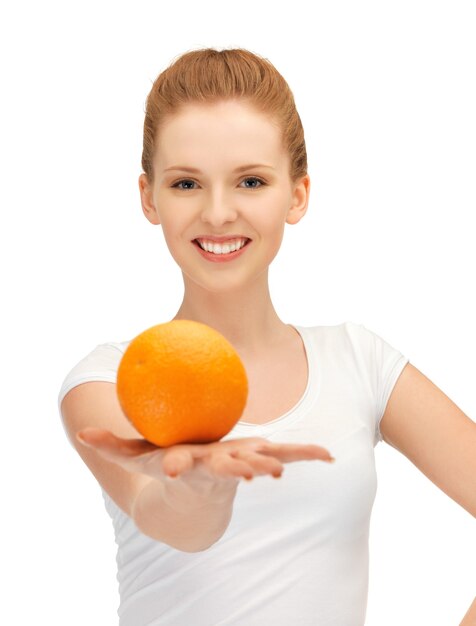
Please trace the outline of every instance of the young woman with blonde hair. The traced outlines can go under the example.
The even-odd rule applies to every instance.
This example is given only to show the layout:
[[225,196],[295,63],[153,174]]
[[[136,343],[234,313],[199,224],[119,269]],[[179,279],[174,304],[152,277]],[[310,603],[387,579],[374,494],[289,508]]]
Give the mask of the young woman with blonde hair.
[[282,321],[272,306],[267,272],[281,245],[285,226],[299,223],[307,211],[310,189],[304,133],[289,85],[268,60],[244,49],[199,49],[181,55],[158,76],[147,99],[139,190],[143,212],[151,224],[161,225],[169,251],[183,273],[184,298],[174,318],[202,322],[220,331],[237,349],[249,377],[249,398],[242,418],[225,438],[216,443],[179,445],[161,449],[140,438],[120,409],[115,391],[116,370],[129,341],[102,343],[75,365],[63,382],[59,397],[60,412],[69,439],[100,484],[118,544],[119,617],[121,626],[268,626],[363,626],[365,618],[368,586],[368,529],[376,488],[374,446],[382,440],[399,450],[449,496],[476,516],[476,424],[397,350],[363,325],[347,322],[333,326],[300,327]]

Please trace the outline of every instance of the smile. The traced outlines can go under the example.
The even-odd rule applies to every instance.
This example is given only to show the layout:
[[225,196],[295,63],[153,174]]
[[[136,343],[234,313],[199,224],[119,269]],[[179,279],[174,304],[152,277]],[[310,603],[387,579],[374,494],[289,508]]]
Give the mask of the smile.
[[250,240],[246,238],[237,238],[226,242],[220,243],[204,239],[197,239],[195,240],[202,249],[215,254],[227,254],[236,250],[240,249],[246,245]]
[[242,254],[251,241],[250,239],[241,239],[229,243],[223,244],[195,240],[192,242],[203,257],[212,262],[225,262],[233,260]]

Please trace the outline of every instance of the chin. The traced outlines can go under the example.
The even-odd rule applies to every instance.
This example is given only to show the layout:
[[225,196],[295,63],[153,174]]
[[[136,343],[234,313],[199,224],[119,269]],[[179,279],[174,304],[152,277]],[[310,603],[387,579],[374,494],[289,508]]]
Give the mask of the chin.
[[244,277],[233,277],[232,279],[224,274],[221,276],[217,275],[213,276],[209,275],[203,276],[199,276],[191,274],[187,274],[183,272],[185,287],[198,288],[202,289],[212,294],[223,295],[229,294],[235,297],[241,291],[249,291],[251,280]]

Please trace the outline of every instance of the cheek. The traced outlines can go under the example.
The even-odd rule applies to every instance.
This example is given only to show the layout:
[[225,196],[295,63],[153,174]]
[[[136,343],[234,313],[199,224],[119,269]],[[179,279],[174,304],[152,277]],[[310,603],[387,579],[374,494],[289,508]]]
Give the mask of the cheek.
[[274,206],[267,203],[266,205],[259,207],[259,209],[255,211],[253,219],[251,217],[251,223],[258,233],[262,233],[265,236],[273,238],[278,238],[282,237],[285,225],[286,213],[283,208],[275,205]]
[[162,228],[164,232],[164,236],[170,241],[177,239],[180,233],[182,233],[187,226],[184,209],[177,206],[169,205],[166,210],[160,211]]
[[181,241],[180,234],[181,230],[179,225],[174,221],[169,221],[166,219],[162,219],[161,224],[163,236],[170,253],[174,258],[177,262],[177,254],[180,255],[180,244],[184,245],[183,244],[183,237]]

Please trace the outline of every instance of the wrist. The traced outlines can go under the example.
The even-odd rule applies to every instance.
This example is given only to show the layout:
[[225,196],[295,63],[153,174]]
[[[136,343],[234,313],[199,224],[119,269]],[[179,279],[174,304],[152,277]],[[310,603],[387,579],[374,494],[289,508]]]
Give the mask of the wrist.
[[231,477],[223,478],[206,476],[194,470],[186,473],[176,478],[168,479],[164,482],[164,496],[169,506],[180,512],[193,508],[217,505],[223,505],[232,504],[240,481],[238,478]]

